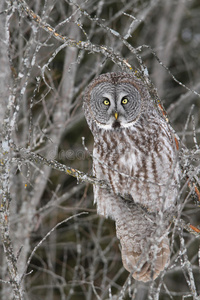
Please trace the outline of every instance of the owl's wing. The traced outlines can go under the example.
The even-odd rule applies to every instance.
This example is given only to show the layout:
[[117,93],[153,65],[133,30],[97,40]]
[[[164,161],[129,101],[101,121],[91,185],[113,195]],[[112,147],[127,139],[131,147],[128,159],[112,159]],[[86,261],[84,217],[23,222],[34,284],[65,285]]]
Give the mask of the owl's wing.
[[139,205],[135,205],[131,199],[128,200],[113,194],[107,190],[99,187],[95,187],[95,196],[97,200],[97,209],[98,213],[107,217],[109,216],[116,221],[116,234],[118,239],[120,240],[121,246],[122,261],[125,269],[132,273],[133,278],[144,282],[154,280],[166,266],[170,256],[169,241],[167,235],[167,227],[163,220],[162,221],[158,215],[149,213]]
[[121,212],[121,217],[116,219],[116,230],[117,236],[120,240],[123,265],[129,272],[133,273],[132,276],[137,280],[146,282],[157,278],[161,271],[163,271],[169,261],[170,255],[169,240],[168,240],[166,227],[161,224],[159,232],[158,228],[158,224],[162,221],[157,217],[150,218],[149,216],[136,207],[129,209],[123,206]]
[[153,210],[166,210],[173,206],[177,198],[179,186],[179,176],[180,174],[178,162],[178,155],[176,150],[175,141],[170,133],[166,130],[166,123],[158,128],[159,133],[152,136],[149,131],[149,136],[145,134],[141,143],[135,138],[134,133],[126,132],[127,145],[124,146],[125,149],[123,155],[119,157],[115,164],[115,168],[118,169],[118,173],[113,171],[112,177],[107,179],[112,183],[113,181],[113,190],[115,190],[117,194],[121,194],[125,199],[127,195],[131,196],[134,202],[145,206]]

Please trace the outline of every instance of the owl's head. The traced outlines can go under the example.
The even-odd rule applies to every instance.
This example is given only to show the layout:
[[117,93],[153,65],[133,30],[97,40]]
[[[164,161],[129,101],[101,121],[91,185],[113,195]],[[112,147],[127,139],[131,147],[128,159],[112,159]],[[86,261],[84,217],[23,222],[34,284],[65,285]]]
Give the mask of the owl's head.
[[85,93],[84,102],[84,107],[86,118],[90,126],[92,120],[95,122],[98,128],[107,129],[114,129],[130,127],[137,121],[141,114],[141,112],[144,107],[144,101],[147,97],[148,91],[144,88],[144,84],[137,78],[133,75],[126,73],[108,73],[101,75],[93,80],[88,87]]

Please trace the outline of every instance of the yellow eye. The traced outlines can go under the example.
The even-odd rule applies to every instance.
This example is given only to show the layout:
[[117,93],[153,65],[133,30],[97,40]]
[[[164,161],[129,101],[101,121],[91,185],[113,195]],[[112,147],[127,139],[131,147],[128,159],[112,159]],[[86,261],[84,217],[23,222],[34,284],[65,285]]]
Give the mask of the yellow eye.
[[121,102],[123,105],[124,103],[124,105],[128,103],[128,99],[127,98],[123,98]]
[[106,104],[106,106],[110,105],[110,101],[107,99],[106,98],[103,102],[105,106]]

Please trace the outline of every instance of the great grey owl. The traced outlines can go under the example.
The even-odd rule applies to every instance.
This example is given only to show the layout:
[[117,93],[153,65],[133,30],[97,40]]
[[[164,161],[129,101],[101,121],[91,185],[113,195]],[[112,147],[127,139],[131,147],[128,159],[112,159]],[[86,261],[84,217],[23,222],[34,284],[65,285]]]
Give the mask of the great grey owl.
[[97,179],[105,180],[109,188],[103,188],[97,185],[94,186],[94,199],[97,204],[97,210],[100,215],[114,219],[116,224],[116,233],[121,245],[121,251],[123,264],[136,280],[145,281],[154,280],[169,262],[170,252],[168,235],[169,227],[168,216],[175,204],[178,193],[179,179],[178,150],[175,136],[171,128],[166,121],[158,112],[144,83],[134,75],[126,73],[108,73],[99,76],[90,83],[85,93],[83,105],[86,119],[94,138],[93,161],[93,174]]

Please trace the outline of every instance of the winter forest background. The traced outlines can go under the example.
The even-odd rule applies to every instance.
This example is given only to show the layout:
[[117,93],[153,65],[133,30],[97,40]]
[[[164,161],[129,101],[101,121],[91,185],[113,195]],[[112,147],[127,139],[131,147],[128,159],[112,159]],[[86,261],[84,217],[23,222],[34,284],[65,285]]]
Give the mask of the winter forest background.
[[[199,183],[200,97],[200,0],[88,0],[84,1],[76,0],[1,0],[0,5],[0,118],[1,122],[0,153],[0,194],[1,198],[0,217],[0,300],[17,299],[37,300],[78,299],[158,299],[163,300],[200,299],[200,250],[199,246],[200,202]],[[92,163],[91,153],[93,141],[82,112],[82,99],[85,87],[96,75],[107,72],[123,70],[129,72],[136,72],[147,84],[152,96],[157,103],[161,100],[167,112],[170,123],[177,133],[184,148],[180,152],[183,174],[179,200],[170,235],[171,239],[171,264],[155,282],[143,283],[134,281],[122,266],[119,241],[116,239],[114,222],[97,216],[93,201],[91,169]],[[78,173],[76,169],[86,174]]]

